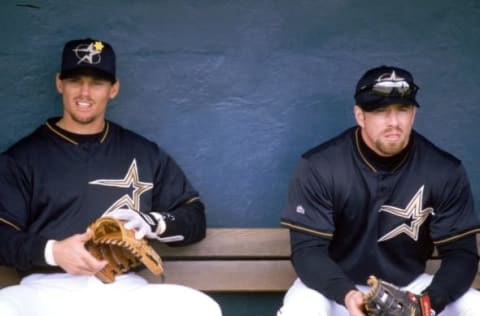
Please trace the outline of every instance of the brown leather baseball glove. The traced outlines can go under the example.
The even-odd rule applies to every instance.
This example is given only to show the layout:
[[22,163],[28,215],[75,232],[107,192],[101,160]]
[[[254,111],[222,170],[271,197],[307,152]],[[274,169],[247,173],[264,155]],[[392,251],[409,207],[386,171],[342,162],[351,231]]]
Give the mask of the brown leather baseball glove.
[[135,239],[135,231],[125,229],[122,221],[112,217],[105,216],[98,219],[89,226],[93,233],[93,237],[86,243],[86,247],[89,252],[99,260],[106,260],[109,262],[96,276],[105,283],[110,283],[115,280],[115,276],[126,272],[133,268],[143,264],[155,275],[160,275],[163,271],[161,258],[145,239]]
[[365,306],[366,314],[369,316],[434,316],[435,312],[431,309],[430,300],[428,295],[416,295],[410,292],[401,290],[397,287],[374,276],[370,276],[367,282],[371,288],[369,292],[364,295]]

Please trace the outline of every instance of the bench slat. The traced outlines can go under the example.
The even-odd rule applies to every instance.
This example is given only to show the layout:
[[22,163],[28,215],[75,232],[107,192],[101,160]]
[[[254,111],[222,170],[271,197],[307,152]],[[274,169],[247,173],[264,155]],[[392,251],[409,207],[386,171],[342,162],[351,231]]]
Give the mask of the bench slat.
[[[191,287],[199,290],[213,292],[243,292],[247,291],[264,292],[276,292],[285,291],[292,283],[296,277],[296,275],[290,262],[285,260],[250,260],[234,261],[210,260],[208,261],[168,261],[164,262],[165,274],[165,283],[179,284]],[[144,270],[140,272],[150,283],[162,283],[162,278],[153,275],[148,271]]]
[[198,243],[184,247],[171,247],[161,243],[155,242],[151,245],[155,248],[162,258],[186,258],[201,257],[202,259],[209,258],[226,258],[231,257],[237,259],[260,258],[289,258],[290,254],[289,237],[289,233],[287,229],[279,228],[208,228],[205,239]]

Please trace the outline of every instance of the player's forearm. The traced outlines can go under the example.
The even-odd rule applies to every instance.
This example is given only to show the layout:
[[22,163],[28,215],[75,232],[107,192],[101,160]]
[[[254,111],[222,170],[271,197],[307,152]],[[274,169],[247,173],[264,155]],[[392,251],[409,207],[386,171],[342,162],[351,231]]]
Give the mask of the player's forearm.
[[163,238],[177,236],[182,236],[183,240],[171,243],[171,245],[187,245],[199,241],[205,237],[206,231],[206,222],[204,206],[200,200],[196,200],[192,202],[184,204],[168,212],[159,212],[164,216],[165,224],[165,230],[160,237]]
[[334,300],[341,305],[345,304],[345,297],[348,292],[356,289],[354,284],[334,261],[329,258],[328,253],[328,240],[324,239],[319,239],[304,233],[291,231],[292,257],[292,262],[299,277],[307,286],[321,293],[327,297]]
[[0,239],[2,242],[0,248],[0,265],[12,266],[20,270],[26,271],[30,269],[34,266],[42,266],[46,265],[44,253],[45,246],[47,242],[47,239],[40,236],[34,236],[21,232],[6,224],[0,222]]
[[445,306],[458,298],[468,290],[477,272],[478,266],[478,258],[475,235],[470,235],[443,245],[438,246],[439,252],[442,258],[441,266],[439,270],[435,275],[430,285],[426,291],[430,297],[433,309],[438,313],[442,311]]

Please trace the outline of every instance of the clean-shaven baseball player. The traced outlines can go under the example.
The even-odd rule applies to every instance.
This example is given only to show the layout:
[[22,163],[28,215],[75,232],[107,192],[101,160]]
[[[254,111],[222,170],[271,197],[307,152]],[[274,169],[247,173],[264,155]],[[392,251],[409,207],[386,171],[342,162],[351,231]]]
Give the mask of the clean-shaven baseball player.
[[116,277],[115,283],[105,284],[94,276],[107,263],[93,257],[84,247],[91,233],[85,228],[104,213],[124,220],[126,228],[137,230],[137,238],[155,238],[177,245],[185,245],[199,241],[205,236],[206,224],[204,207],[198,194],[174,160],[156,144],[133,132],[105,119],[105,114],[109,100],[115,98],[119,91],[119,82],[116,77],[114,51],[108,43],[98,40],[82,39],[68,42],[64,47],[61,71],[56,78],[56,87],[63,100],[63,117],[52,118],[0,155],[0,265],[14,266],[24,277],[20,284],[0,290],[0,316],[33,315],[139,315],[218,316],[222,314],[218,304],[208,296],[198,291],[183,286],[163,284],[150,284],[133,272]]
[[[461,161],[437,147],[412,128],[418,106],[416,99],[417,86],[408,71],[396,67],[382,66],[367,71],[360,79],[356,87],[354,113],[358,125],[303,154],[292,176],[286,206],[280,222],[290,229],[291,238],[292,262],[299,277],[286,294],[279,316],[317,316],[364,315],[362,292],[367,292],[365,285],[369,275],[373,275],[419,295],[427,295],[431,301],[431,315],[454,316],[480,315],[480,292],[469,288],[478,270],[478,259],[475,236],[480,230],[480,223],[475,213],[469,181]],[[440,270],[433,276],[424,273],[426,261],[431,255],[435,246],[443,260]]]

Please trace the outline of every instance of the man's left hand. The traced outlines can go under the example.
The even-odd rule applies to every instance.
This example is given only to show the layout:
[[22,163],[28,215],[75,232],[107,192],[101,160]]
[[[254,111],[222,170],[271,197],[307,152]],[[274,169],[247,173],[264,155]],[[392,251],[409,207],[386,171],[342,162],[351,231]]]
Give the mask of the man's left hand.
[[127,208],[118,208],[104,215],[105,216],[110,216],[118,219],[124,221],[124,228],[131,230],[135,230],[135,239],[141,239],[145,237],[150,238],[156,238],[159,224],[159,220],[156,219],[153,214],[149,213],[138,212],[134,210]]

